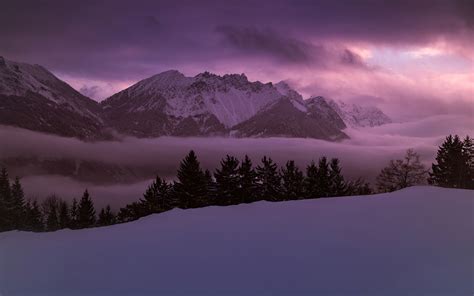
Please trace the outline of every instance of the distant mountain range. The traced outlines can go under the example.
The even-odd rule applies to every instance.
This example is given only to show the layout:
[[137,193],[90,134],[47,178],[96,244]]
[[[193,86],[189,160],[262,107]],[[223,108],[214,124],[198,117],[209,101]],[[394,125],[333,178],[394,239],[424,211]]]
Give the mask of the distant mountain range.
[[315,138],[333,141],[348,138],[343,130],[348,126],[356,127],[375,126],[390,122],[389,118],[380,110],[374,107],[365,107],[338,102],[321,97],[313,97],[306,100],[284,82],[273,83],[250,82],[244,74],[234,74],[220,76],[205,72],[190,78],[175,70],[167,71],[143,80],[99,103],[84,96],[41,66],[9,61],[0,56],[0,124],[13,126],[70,137],[74,137],[87,140],[112,139],[115,131],[121,134],[140,137],[179,136],[284,137],[292,137]]

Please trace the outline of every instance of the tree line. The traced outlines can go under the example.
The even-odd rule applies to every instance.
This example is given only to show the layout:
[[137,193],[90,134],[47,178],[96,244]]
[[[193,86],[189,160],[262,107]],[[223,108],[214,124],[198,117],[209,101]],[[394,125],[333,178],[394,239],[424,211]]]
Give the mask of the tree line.
[[[131,221],[150,214],[163,212],[176,208],[195,208],[213,205],[226,206],[263,200],[270,201],[281,201],[328,197],[373,194],[373,190],[368,183],[363,180],[347,181],[342,174],[339,159],[322,157],[316,162],[312,162],[302,171],[291,159],[281,169],[271,158],[264,156],[256,167],[247,155],[241,160],[228,154],[213,173],[202,168],[194,151],[190,151],[181,162],[174,182],[168,182],[158,176],[147,188],[142,198],[122,208],[115,214],[108,205],[97,213],[89,193],[86,189],[79,200],[73,199],[71,204],[52,194],[40,204],[35,200],[25,200],[24,192],[18,177],[11,183],[7,171],[4,167],[0,174],[0,232],[16,229],[28,231],[53,231],[64,228],[77,229],[109,225]],[[474,167],[472,138],[466,137],[463,141],[457,136],[449,135],[439,148],[436,159],[430,173],[421,162],[418,154],[410,149],[403,159],[391,160],[388,166],[383,169],[377,179],[376,186],[378,192],[388,192],[427,182],[437,186],[474,189]]]

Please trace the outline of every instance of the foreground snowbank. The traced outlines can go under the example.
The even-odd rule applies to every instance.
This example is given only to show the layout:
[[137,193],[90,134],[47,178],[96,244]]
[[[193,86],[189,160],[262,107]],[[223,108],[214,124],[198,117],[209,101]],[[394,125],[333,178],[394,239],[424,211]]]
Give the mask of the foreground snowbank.
[[272,203],[264,202],[228,207],[213,207],[191,210],[177,210],[144,218],[136,222],[108,227],[76,231],[66,230],[50,233],[9,232],[0,234],[0,295],[143,295],[147,294],[164,295],[202,294],[209,295],[265,295],[306,293],[311,294],[407,295],[438,294],[444,295],[473,294],[474,223],[474,191],[423,187],[413,187],[394,193],[363,197],[351,197]]

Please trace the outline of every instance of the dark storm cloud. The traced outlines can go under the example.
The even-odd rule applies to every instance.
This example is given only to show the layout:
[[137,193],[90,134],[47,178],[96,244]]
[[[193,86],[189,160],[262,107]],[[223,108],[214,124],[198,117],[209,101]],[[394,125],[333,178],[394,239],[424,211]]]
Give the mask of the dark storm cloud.
[[309,62],[312,58],[310,52],[313,49],[311,45],[298,40],[282,36],[271,30],[259,30],[256,28],[240,28],[229,26],[219,26],[215,30],[224,36],[226,42],[230,45],[240,50],[251,53],[264,54],[271,55],[281,60],[291,62],[302,63]]
[[216,31],[223,36],[224,43],[244,54],[255,55],[274,58],[279,61],[292,64],[303,64],[320,67],[332,67],[340,64],[348,66],[361,67],[366,67],[361,57],[346,48],[336,48],[338,47],[329,48],[321,44],[314,44],[293,38],[287,37],[270,29],[260,29],[251,27],[217,26]]
[[[0,11],[0,54],[12,59],[43,64],[52,70],[105,79],[135,79],[145,77],[167,68],[175,68],[191,62],[204,65],[210,61],[224,60],[229,58],[215,39],[223,35],[231,45],[243,49],[248,56],[267,54],[280,59],[301,63],[313,59],[318,46],[314,47],[308,40],[317,40],[322,44],[329,40],[355,41],[393,44],[424,43],[441,37],[453,42],[465,42],[473,36],[473,1],[377,1],[369,0],[347,1],[243,1],[232,3],[225,1],[58,1],[3,1]],[[341,56],[341,61],[350,64],[354,63],[353,55],[347,52]]]

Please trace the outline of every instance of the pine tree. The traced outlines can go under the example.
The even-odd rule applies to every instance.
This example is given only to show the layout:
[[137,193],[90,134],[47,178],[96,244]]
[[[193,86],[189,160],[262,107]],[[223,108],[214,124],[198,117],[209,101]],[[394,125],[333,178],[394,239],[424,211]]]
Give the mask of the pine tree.
[[226,205],[237,204],[238,202],[240,176],[239,173],[239,161],[235,157],[227,155],[226,158],[221,161],[221,168],[216,170],[214,175],[216,182],[216,198],[217,204],[222,205]]
[[304,187],[305,197],[308,198],[315,198],[320,197],[319,193],[318,182],[318,168],[313,160],[307,167],[306,170],[306,176],[304,180]]
[[157,213],[169,210],[174,206],[171,197],[171,186],[164,180],[157,176],[153,183],[149,186],[144,194],[144,198],[140,200],[146,213],[146,214]]
[[87,189],[86,189],[79,203],[78,210],[78,218],[77,223],[79,228],[86,228],[94,226],[96,221],[95,212],[94,206]]
[[53,194],[49,196],[41,203],[41,205],[42,211],[45,222],[46,230],[49,231],[54,231],[59,229],[59,210],[60,198],[58,197],[54,194]]
[[204,177],[207,188],[206,187],[207,192],[206,196],[202,199],[203,206],[211,205],[215,205],[216,203],[216,192],[217,190],[215,181],[211,173],[207,168],[204,172]]
[[110,206],[111,205],[107,205],[105,209],[103,207],[101,210],[99,214],[99,216],[98,225],[103,226],[105,226],[115,224],[115,216],[112,212]]
[[52,204],[47,214],[46,223],[47,231],[55,231],[59,229],[60,228],[59,223],[58,213],[57,206],[56,204]]
[[191,150],[187,156],[181,161],[177,176],[178,180],[174,185],[174,194],[181,208],[193,208],[203,206],[209,193],[209,179],[200,167],[200,164],[195,153]]
[[2,168],[0,175],[0,231],[6,231],[14,229],[13,211],[13,207],[12,203],[10,182],[8,174],[6,168]]
[[40,232],[44,230],[44,228],[41,211],[36,200],[32,202],[28,201],[25,206],[25,222],[23,228],[23,230],[29,231]]
[[68,227],[71,229],[75,229],[79,226],[77,225],[78,219],[78,203],[76,198],[73,198],[72,204],[70,210],[70,215],[69,213],[70,219],[70,223]]
[[348,182],[347,187],[347,195],[352,195],[350,196],[357,195],[368,195],[373,193],[369,183],[360,178],[354,181]]
[[326,197],[330,196],[330,176],[329,165],[326,157],[321,157],[319,160],[318,164],[317,179],[317,196],[322,197]]
[[474,189],[474,143],[473,139],[468,136],[467,135],[463,142],[463,152],[465,160],[466,168],[465,181],[464,188],[469,189]]
[[257,186],[257,176],[253,166],[252,162],[246,154],[243,161],[242,161],[238,170],[239,176],[239,188],[238,197],[238,201],[247,203],[255,201],[258,199]]
[[304,176],[302,172],[296,167],[295,162],[292,160],[287,162],[285,167],[281,171],[281,177],[282,181],[281,190],[281,195],[283,200],[293,200],[300,199],[304,198]]
[[69,228],[71,224],[70,210],[68,205],[66,201],[61,200],[59,204],[58,214],[59,226],[60,229]]
[[14,182],[11,187],[11,202],[12,206],[11,211],[14,229],[20,229],[23,227],[25,216],[25,207],[24,192],[18,177],[16,177]]
[[339,160],[336,158],[332,158],[330,164],[330,170],[329,177],[330,185],[329,196],[342,196],[347,195],[347,185],[341,172],[341,167],[340,169]]
[[257,189],[261,199],[271,201],[278,201],[281,197],[281,181],[280,176],[278,172],[278,168],[271,158],[264,156],[261,162],[262,162],[256,169],[258,185]]

